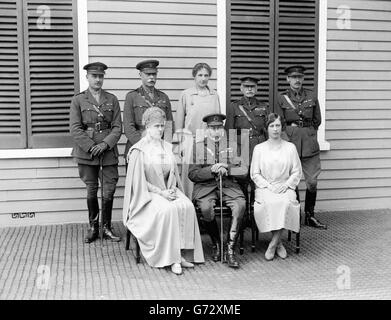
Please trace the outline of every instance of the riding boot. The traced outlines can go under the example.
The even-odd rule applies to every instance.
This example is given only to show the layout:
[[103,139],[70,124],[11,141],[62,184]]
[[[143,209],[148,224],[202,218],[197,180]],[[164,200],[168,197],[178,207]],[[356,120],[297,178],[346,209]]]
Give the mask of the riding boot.
[[94,241],[98,238],[99,234],[99,206],[98,199],[96,198],[88,198],[87,200],[87,204],[89,216],[89,229],[87,235],[84,240],[85,243],[90,243]]
[[229,238],[227,244],[226,252],[225,256],[225,260],[228,264],[229,267],[234,268],[239,268],[239,263],[236,259],[235,252],[235,248],[237,241],[239,233],[239,225],[240,227],[239,219],[233,217],[232,220],[230,229],[229,234]]
[[322,223],[314,217],[314,209],[316,201],[317,192],[310,192],[307,188],[306,192],[305,201],[305,225],[307,225],[316,228],[323,229],[327,229],[327,225],[326,225]]
[[221,252],[220,243],[221,241],[218,227],[217,222],[215,219],[211,221],[204,221],[204,225],[207,232],[210,236],[212,243],[213,247],[212,248],[212,259],[215,263],[221,260]]
[[239,268],[239,263],[236,259],[235,252],[235,248],[237,240],[238,237],[236,235],[235,239],[229,239],[227,246],[226,260],[227,262],[229,267],[234,268]]
[[103,226],[103,237],[112,241],[117,242],[121,241],[121,238],[117,236],[112,232],[111,225],[112,212],[113,200],[111,199],[103,199],[102,212],[102,216],[103,222],[102,220]]

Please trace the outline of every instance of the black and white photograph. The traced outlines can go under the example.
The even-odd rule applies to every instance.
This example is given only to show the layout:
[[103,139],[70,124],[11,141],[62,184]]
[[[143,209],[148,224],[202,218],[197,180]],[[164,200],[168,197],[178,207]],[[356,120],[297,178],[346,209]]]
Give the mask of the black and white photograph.
[[391,300],[391,1],[381,0],[0,0],[0,301],[36,300],[45,301],[134,301],[141,318],[201,318],[214,315],[239,318],[250,311],[248,302],[292,300]]

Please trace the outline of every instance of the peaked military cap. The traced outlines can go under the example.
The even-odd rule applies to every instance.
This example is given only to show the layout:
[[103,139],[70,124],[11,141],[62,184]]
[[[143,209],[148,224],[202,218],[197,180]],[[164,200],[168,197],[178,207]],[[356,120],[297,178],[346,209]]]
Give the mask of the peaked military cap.
[[227,117],[223,114],[220,114],[216,113],[214,114],[210,114],[203,117],[203,121],[207,123],[208,126],[219,126],[223,125],[223,120],[227,119],[225,118]]
[[157,60],[152,59],[150,60],[145,60],[140,62],[136,65],[136,69],[146,73],[152,73],[157,71],[157,66],[159,65],[159,61]]
[[248,75],[244,76],[243,76],[238,79],[241,81],[241,84],[248,85],[255,85],[261,80],[258,78],[253,76]]
[[83,67],[84,70],[87,70],[87,73],[100,74],[105,74],[105,70],[109,67],[103,63],[99,62],[93,62],[88,64]]
[[305,70],[306,70],[304,66],[300,65],[292,65],[294,66],[290,66],[284,69],[285,73],[289,76],[298,75],[304,75]]

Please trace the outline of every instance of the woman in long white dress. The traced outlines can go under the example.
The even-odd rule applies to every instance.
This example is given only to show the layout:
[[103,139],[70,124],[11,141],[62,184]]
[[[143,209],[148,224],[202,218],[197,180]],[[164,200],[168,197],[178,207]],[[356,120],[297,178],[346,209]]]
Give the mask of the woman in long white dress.
[[300,160],[295,145],[281,138],[282,124],[281,116],[272,113],[268,115],[267,126],[268,140],[256,146],[253,153],[250,174],[256,186],[255,194],[254,215],[257,226],[260,232],[272,232],[272,237],[265,255],[266,260],[272,260],[277,252],[278,257],[287,258],[287,253],[281,241],[281,236],[284,229],[291,230],[298,233],[300,226],[300,205],[297,200],[295,190],[300,180],[302,174],[302,170]]
[[172,145],[162,140],[165,124],[165,114],[160,108],[150,107],[143,115],[143,122],[146,128],[146,135],[128,151],[128,166],[126,179],[123,212],[123,220],[124,224],[138,240],[142,254],[149,265],[153,267],[160,267],[171,266],[171,271],[177,274],[182,274],[182,267],[194,267],[193,263],[186,261],[185,256],[192,262],[200,263],[204,262],[204,258],[200,234],[195,210],[191,201],[184,195],[175,160],[172,150]]

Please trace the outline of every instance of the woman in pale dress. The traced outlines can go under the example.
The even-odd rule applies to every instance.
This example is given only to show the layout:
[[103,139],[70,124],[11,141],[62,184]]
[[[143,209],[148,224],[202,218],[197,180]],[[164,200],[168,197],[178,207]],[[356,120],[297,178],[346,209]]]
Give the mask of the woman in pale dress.
[[268,117],[266,125],[268,137],[268,140],[256,146],[253,153],[250,173],[256,187],[255,194],[254,215],[257,226],[260,232],[272,232],[272,238],[265,254],[266,260],[272,260],[276,254],[283,259],[287,257],[287,253],[282,243],[281,237],[284,229],[291,230],[298,233],[300,226],[300,205],[297,200],[295,190],[300,180],[302,173],[300,161],[295,145],[282,139],[281,137],[282,125],[282,120],[280,116],[272,112]]
[[204,134],[203,132],[206,128],[206,124],[202,120],[204,116],[214,113],[220,113],[220,104],[217,92],[208,86],[209,79],[212,74],[212,68],[206,63],[197,63],[192,70],[192,74],[195,83],[193,87],[187,89],[181,92],[175,118],[175,127],[182,152],[181,171],[181,176],[186,196],[187,195],[190,199],[192,195],[193,184],[188,178],[188,168],[192,161],[192,150],[194,138],[204,139]]
[[184,195],[175,160],[172,150],[172,145],[162,140],[165,124],[165,114],[160,108],[150,107],[143,115],[143,123],[146,129],[146,135],[128,151],[128,166],[125,187],[123,214],[123,220],[124,224],[138,240],[142,254],[149,265],[153,267],[160,267],[171,266],[171,271],[177,274],[182,274],[182,267],[193,268],[194,264],[185,259],[198,263],[204,262],[204,258],[200,234],[194,206],[190,200]]

